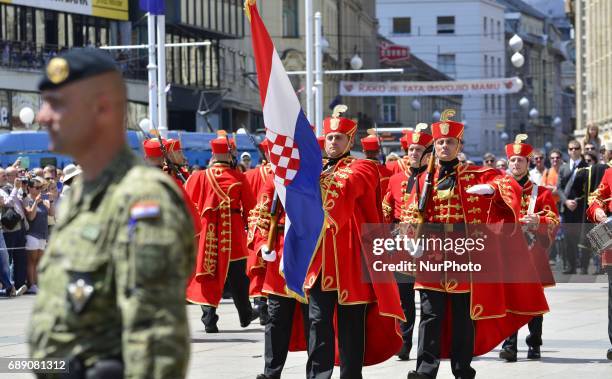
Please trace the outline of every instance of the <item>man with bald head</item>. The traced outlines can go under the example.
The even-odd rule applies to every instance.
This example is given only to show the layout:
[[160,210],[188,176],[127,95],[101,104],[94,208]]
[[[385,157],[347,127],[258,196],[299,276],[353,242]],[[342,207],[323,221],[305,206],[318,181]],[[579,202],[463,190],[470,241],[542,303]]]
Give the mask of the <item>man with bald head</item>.
[[67,361],[71,377],[106,378],[180,378],[185,376],[189,354],[189,334],[184,301],[184,286],[194,259],[194,225],[181,192],[172,179],[158,170],[146,166],[132,154],[126,143],[126,86],[114,61],[101,51],[90,49],[74,49],[49,61],[39,86],[42,96],[42,105],[37,117],[37,122],[48,128],[51,151],[72,156],[82,166],[82,174],[75,181],[70,192],[60,205],[55,228],[39,267],[39,288],[29,330],[30,355],[36,359],[59,358]]

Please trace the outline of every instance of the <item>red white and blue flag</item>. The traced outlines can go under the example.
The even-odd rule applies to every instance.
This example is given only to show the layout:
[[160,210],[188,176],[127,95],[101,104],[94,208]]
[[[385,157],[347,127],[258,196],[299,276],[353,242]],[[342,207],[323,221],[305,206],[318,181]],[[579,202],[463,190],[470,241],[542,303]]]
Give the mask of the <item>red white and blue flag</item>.
[[275,189],[284,207],[286,214],[284,247],[281,265],[288,289],[300,296],[304,296],[303,286],[307,271],[318,245],[324,222],[324,213],[319,180],[322,168],[322,156],[316,137],[304,113],[272,41],[259,14],[254,0],[247,0],[245,10],[250,17],[252,40],[254,49],[266,135],[270,142],[270,161],[274,174]]

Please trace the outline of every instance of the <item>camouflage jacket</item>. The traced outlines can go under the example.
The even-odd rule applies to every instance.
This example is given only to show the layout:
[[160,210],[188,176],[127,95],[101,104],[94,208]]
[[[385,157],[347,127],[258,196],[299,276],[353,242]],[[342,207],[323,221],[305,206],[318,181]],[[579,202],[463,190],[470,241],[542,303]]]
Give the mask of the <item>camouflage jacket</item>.
[[91,367],[100,359],[114,358],[123,359],[125,378],[181,378],[185,376],[189,355],[189,334],[185,303],[185,283],[195,261],[194,228],[181,194],[170,177],[159,170],[145,166],[125,147],[98,178],[91,182],[76,181],[69,196],[61,201],[55,228],[39,266],[39,290],[29,328],[29,341],[32,358],[46,358],[79,359],[85,367]]

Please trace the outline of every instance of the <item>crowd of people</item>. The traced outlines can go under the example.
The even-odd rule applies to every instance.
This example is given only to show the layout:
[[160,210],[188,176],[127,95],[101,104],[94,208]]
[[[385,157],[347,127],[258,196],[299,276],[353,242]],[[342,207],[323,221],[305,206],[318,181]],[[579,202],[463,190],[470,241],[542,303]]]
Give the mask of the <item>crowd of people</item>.
[[6,168],[0,168],[0,213],[1,217],[0,230],[0,281],[2,293],[9,298],[25,294],[38,294],[37,267],[55,223],[55,210],[59,201],[70,191],[70,187],[73,181],[80,173],[80,169],[72,164],[68,165],[62,170],[50,165],[29,170],[21,167],[21,161],[17,160],[14,164]]

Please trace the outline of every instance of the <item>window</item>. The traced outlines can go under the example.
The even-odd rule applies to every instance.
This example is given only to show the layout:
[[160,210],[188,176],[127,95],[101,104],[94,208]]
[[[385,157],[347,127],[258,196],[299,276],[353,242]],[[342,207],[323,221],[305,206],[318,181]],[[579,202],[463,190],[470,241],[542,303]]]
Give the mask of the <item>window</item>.
[[491,77],[495,77],[495,58],[493,57],[492,56],[490,60],[491,72]]
[[411,18],[409,17],[402,17],[398,18],[393,18],[393,33],[396,34],[410,34],[411,32]]
[[504,73],[502,71],[501,58],[498,57],[497,59],[498,67],[498,76],[500,77],[504,77]]
[[497,39],[501,41],[502,40],[502,36],[501,23],[500,21],[497,21]]
[[298,0],[283,0],[283,9],[282,13],[283,21],[282,28],[283,26],[283,37],[299,37],[298,9]]
[[487,34],[487,17],[484,17],[483,24],[483,34],[486,38]]
[[489,97],[488,94],[485,94],[484,97],[484,106],[485,112],[488,112],[488,104],[489,106],[488,97]]
[[490,35],[493,40],[495,38],[494,33],[494,21],[491,17],[490,22]]
[[491,108],[490,108],[492,113],[495,113],[495,99],[496,95],[492,95],[490,96],[491,104]]
[[439,54],[438,57],[438,63],[437,61],[438,70],[449,76],[453,77],[456,75],[455,54]]
[[437,33],[440,34],[454,34],[455,32],[455,17],[453,16],[441,16],[437,17]]
[[499,95],[498,98],[498,109],[500,114],[503,113],[502,106],[502,95]]
[[484,77],[487,78],[489,76],[488,71],[488,57],[485,53],[484,58]]
[[393,123],[397,121],[397,110],[396,97],[383,97],[382,108],[382,118],[383,122],[388,123]]
[[485,150],[490,150],[489,145],[489,132],[490,131],[486,130],[484,132],[484,138]]

